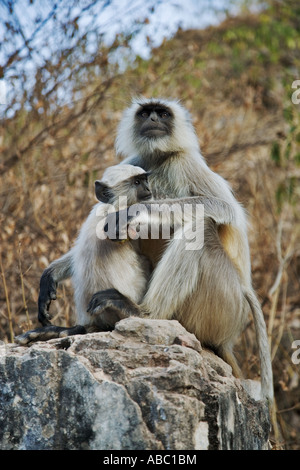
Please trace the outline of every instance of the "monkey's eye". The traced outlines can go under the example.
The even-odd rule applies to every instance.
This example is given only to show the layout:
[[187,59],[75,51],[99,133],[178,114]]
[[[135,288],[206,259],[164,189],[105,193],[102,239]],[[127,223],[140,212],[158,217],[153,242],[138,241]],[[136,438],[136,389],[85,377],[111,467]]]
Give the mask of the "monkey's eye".
[[145,111],[141,111],[139,114],[140,117],[144,118],[148,118],[149,116],[149,112],[144,110]]
[[135,179],[134,184],[138,186],[138,185],[142,184],[141,183],[139,179]]
[[160,113],[160,117],[163,119],[169,118],[170,117],[170,113],[166,111],[164,111]]

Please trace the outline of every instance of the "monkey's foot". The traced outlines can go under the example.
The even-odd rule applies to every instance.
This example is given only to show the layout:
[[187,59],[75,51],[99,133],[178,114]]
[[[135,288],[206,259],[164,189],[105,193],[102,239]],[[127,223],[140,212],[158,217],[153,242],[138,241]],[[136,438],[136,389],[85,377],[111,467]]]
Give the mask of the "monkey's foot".
[[87,311],[93,316],[93,324],[97,326],[99,329],[106,330],[112,330],[117,322],[132,315],[138,316],[141,314],[138,306],[128,298],[115,289],[107,289],[107,290],[96,292],[89,303]]
[[14,341],[18,344],[23,346],[28,345],[34,342],[41,341],[45,341],[56,338],[60,338],[70,336],[81,334],[86,334],[86,330],[84,326],[78,325],[69,328],[65,327],[61,327],[53,325],[48,325],[48,326],[37,328],[26,332],[16,337],[15,337]]

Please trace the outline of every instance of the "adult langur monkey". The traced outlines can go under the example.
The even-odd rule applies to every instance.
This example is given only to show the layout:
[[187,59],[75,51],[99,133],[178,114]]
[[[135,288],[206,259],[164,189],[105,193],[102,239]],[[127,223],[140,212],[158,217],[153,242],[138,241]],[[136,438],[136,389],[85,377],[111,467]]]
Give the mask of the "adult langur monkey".
[[[77,324],[70,328],[52,325],[49,319],[49,315],[40,317],[43,327],[28,331],[14,339],[18,343],[24,345],[32,342],[108,329],[106,317],[109,319],[108,323],[119,320],[119,315],[115,318],[116,304],[121,297],[123,311],[127,316],[135,311],[135,305],[141,301],[145,292],[151,272],[151,263],[139,250],[139,242],[124,236],[124,240],[114,242],[107,237],[106,223],[108,212],[116,221],[116,211],[120,211],[124,207],[130,206],[151,199],[151,193],[147,179],[149,175],[140,167],[129,165],[116,165],[106,169],[101,180],[95,181],[95,193],[99,202],[93,208],[82,226],[75,243],[69,252],[51,263],[42,275],[39,302],[39,311],[47,309],[47,305],[43,304],[50,297],[55,296],[57,282],[71,276],[73,285]],[[93,310],[93,316],[89,312],[89,303],[94,293],[105,289],[114,289],[118,292],[117,299],[112,290],[111,295],[114,304],[101,310],[101,316],[97,316],[95,306]],[[132,230],[131,238],[137,235]],[[116,230],[111,230],[113,236]],[[125,304],[127,309],[125,313]]]
[[[245,215],[243,208],[236,200],[227,182],[219,175],[210,170],[200,152],[198,141],[189,114],[177,101],[161,99],[141,99],[134,99],[131,106],[125,111],[118,130],[116,145],[117,152],[126,157],[124,163],[138,166],[150,173],[149,180],[155,203],[159,200],[165,204],[203,204],[205,215],[204,245],[202,249],[190,251],[185,249],[185,240],[175,237],[160,249],[158,240],[143,240],[144,250],[157,263],[142,303],[134,307],[142,314],[158,319],[176,319],[199,339],[202,344],[211,348],[232,366],[234,374],[239,375],[239,369],[233,354],[233,346],[245,326],[250,308],[253,314],[259,349],[261,366],[262,394],[271,401],[273,397],[272,370],[265,323],[262,311],[251,284],[251,267]],[[91,315],[94,307],[101,317],[101,308],[114,302],[121,308],[119,318],[123,318],[122,298],[118,299],[118,292],[104,291],[91,300]],[[43,295],[39,316],[40,321],[46,321],[50,302],[55,295],[53,288],[60,279],[56,272],[52,272],[47,281],[50,288],[48,296]],[[72,264],[72,259],[67,259],[65,266],[66,275]],[[151,210],[151,201],[145,205]]]
[[[227,182],[219,175],[210,170],[200,152],[198,141],[189,114],[177,101],[161,99],[146,99],[142,98],[133,100],[132,105],[125,111],[118,130],[116,145],[117,152],[125,157],[124,163],[140,166],[150,172],[149,181],[154,199],[153,203],[145,203],[151,211],[151,205],[159,200],[165,204],[203,204],[205,216],[204,245],[202,249],[189,251],[185,249],[185,240],[173,238],[165,249],[154,271],[148,288],[140,307],[141,313],[157,319],[178,319],[187,330],[194,333],[203,345],[210,347],[227,362],[232,366],[234,374],[238,376],[240,372],[233,354],[233,346],[246,324],[250,308],[253,314],[259,349],[261,367],[262,395],[272,401],[273,397],[272,368],[265,323],[261,308],[251,284],[251,269],[245,212],[234,196]],[[154,262],[160,251],[156,240],[143,240],[144,249]],[[98,307],[106,305],[106,293],[103,291]],[[129,223],[137,224],[138,218]]]

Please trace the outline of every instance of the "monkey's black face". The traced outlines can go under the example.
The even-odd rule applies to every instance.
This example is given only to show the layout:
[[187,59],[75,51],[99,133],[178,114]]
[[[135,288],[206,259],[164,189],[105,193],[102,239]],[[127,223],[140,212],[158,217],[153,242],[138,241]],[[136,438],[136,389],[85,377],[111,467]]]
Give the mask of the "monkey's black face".
[[98,200],[104,203],[108,203],[112,204],[115,198],[122,196],[126,196],[128,199],[128,204],[131,205],[143,201],[150,199],[152,196],[148,181],[148,173],[143,173],[138,175],[131,177],[119,183],[113,187],[110,187],[106,184],[101,181],[95,181],[95,193]]
[[136,189],[136,196],[137,202],[139,202],[147,200],[151,198],[152,194],[150,190],[147,178],[147,174],[143,174],[133,177],[132,178],[132,184]]
[[146,105],[140,107],[136,114],[136,128],[139,136],[149,138],[157,138],[171,135],[172,131],[174,117],[172,111],[166,106],[162,105],[158,102],[159,103],[150,103]]

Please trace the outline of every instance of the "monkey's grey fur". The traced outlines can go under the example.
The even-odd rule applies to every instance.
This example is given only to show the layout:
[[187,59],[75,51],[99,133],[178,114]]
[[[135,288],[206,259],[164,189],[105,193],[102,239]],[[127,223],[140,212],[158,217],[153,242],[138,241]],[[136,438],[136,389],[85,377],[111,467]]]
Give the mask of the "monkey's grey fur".
[[[239,375],[239,369],[233,354],[233,346],[246,324],[251,309],[256,327],[261,366],[262,395],[272,401],[273,395],[272,370],[265,323],[260,305],[252,288],[250,259],[245,212],[234,196],[228,184],[221,176],[210,170],[200,152],[198,141],[188,112],[175,100],[137,98],[125,112],[120,124],[116,141],[116,151],[125,157],[124,164],[136,165],[150,172],[149,181],[155,201],[160,200],[164,203],[193,204],[203,204],[205,213],[204,246],[200,250],[189,251],[185,249],[185,240],[172,238],[167,244],[162,240],[142,240],[142,249],[155,266],[147,291],[141,303],[134,306],[135,313],[161,319],[178,319],[187,330],[194,333],[203,345],[212,348],[231,365],[235,374]],[[57,271],[52,271],[48,284],[51,288],[47,296],[49,304],[52,298],[51,285],[70,274],[72,262],[68,254]],[[99,310],[117,299],[115,295],[110,298],[107,292],[107,304],[102,296],[98,304]],[[120,309],[119,319],[123,317],[122,298],[117,301]],[[151,210],[151,202],[145,205]],[[138,222],[138,217],[129,224]]]

